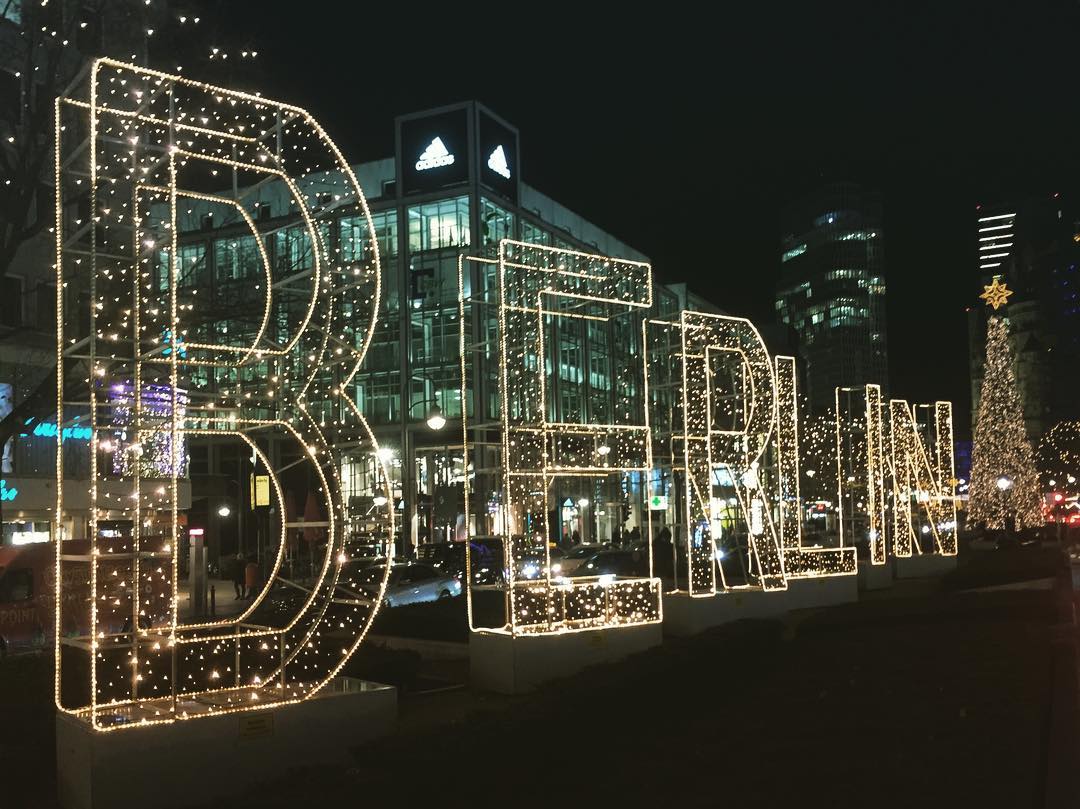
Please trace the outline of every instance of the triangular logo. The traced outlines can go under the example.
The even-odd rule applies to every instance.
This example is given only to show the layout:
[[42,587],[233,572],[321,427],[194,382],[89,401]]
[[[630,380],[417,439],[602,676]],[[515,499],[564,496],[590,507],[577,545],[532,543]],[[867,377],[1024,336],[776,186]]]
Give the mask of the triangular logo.
[[421,171],[429,169],[453,164],[455,159],[454,155],[450,153],[442,141],[440,137],[436,136],[421,154],[415,165],[416,171]]
[[508,180],[511,178],[511,173],[509,168],[504,150],[502,145],[498,145],[489,157],[487,164],[491,170]]

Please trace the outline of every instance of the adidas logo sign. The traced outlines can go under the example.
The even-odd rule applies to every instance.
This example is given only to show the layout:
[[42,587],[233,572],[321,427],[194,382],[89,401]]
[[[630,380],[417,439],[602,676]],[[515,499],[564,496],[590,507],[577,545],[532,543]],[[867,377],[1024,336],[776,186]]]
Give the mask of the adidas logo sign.
[[454,155],[449,152],[440,137],[435,137],[429,145],[419,157],[415,165],[416,171],[421,171],[453,164],[456,161]]
[[492,171],[508,180],[511,178],[511,174],[502,145],[498,145],[488,158],[487,165]]

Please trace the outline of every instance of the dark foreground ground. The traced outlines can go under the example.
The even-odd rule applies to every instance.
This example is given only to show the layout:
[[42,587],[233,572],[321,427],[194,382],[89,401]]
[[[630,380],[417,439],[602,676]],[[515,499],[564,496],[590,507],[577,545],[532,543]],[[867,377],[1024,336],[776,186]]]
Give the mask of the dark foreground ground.
[[[958,593],[956,587],[1014,579],[995,569],[983,577],[966,572],[945,585],[909,584],[855,605],[797,614],[782,622],[742,622],[664,646],[615,665],[595,668],[529,696],[510,698],[474,694],[465,687],[419,693],[434,682],[465,682],[466,663],[421,664],[419,674],[399,657],[360,659],[355,674],[382,667],[387,679],[403,678],[400,733],[355,751],[354,767],[268,774],[264,787],[220,806],[284,807],[435,806],[513,806],[1016,807],[1079,806],[1072,789],[1076,774],[1076,635],[1067,573],[1054,588]],[[51,655],[0,662],[0,807],[53,807]],[[170,774],[165,752],[162,777],[197,796],[197,774]]]

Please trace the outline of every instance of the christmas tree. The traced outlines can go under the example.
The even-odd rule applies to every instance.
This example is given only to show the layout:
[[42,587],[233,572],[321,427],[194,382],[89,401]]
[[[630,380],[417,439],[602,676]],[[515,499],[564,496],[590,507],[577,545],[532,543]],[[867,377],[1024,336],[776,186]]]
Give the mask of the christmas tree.
[[988,319],[984,372],[974,436],[968,519],[970,525],[984,523],[987,528],[1002,529],[1012,520],[1017,529],[1043,525],[1040,490],[1033,449],[1025,430],[1022,405],[1013,370],[1013,360],[1006,323],[1003,319],[993,316]]

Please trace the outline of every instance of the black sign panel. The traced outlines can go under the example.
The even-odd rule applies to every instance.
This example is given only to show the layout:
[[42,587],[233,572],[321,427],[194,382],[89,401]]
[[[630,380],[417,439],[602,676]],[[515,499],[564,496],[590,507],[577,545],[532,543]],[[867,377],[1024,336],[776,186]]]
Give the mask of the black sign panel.
[[406,194],[436,190],[442,187],[466,182],[468,178],[467,114],[465,108],[421,118],[401,122],[402,191]]
[[518,195],[517,191],[519,166],[518,165],[518,144],[516,134],[510,129],[481,111],[479,119],[478,149],[479,153],[480,179],[484,184],[510,200],[517,202]]

